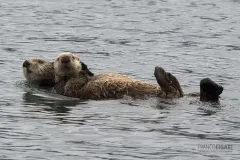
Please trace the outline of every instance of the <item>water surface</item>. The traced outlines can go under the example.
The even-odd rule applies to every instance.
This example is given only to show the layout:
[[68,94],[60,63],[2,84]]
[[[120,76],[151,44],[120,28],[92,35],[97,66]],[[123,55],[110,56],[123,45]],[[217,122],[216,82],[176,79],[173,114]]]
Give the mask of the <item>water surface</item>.
[[[1,76],[0,85],[1,89],[0,94],[0,159],[32,160],[41,159],[47,160],[104,159],[194,159],[198,160],[207,159],[239,159],[240,127],[239,93],[240,87],[240,2],[236,0],[204,0],[200,1],[190,0],[154,0],[150,1],[138,0],[91,0],[73,1],[39,0],[30,1],[24,0],[0,0],[0,7],[0,72]],[[185,92],[199,91],[199,82],[202,78],[209,77],[224,86],[220,105],[212,105],[199,103],[197,98],[191,98],[187,97],[170,101],[161,101],[154,99],[143,101],[133,101],[129,99],[102,101],[80,101],[51,94],[25,84],[21,68],[23,61],[28,58],[37,57],[53,60],[62,51],[70,51],[78,54],[94,73],[111,72],[117,72],[127,74],[139,79],[155,82],[153,74],[154,67],[158,65],[177,76]],[[227,152],[201,151],[198,147],[202,144],[230,144],[234,147]]]

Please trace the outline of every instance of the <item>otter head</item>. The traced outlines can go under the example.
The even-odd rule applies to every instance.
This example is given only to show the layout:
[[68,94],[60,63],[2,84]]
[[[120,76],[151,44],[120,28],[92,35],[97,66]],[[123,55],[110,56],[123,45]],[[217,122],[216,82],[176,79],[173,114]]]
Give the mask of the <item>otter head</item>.
[[31,83],[41,85],[53,85],[54,81],[54,75],[53,62],[50,62],[42,59],[36,58],[34,59],[29,59],[24,61],[23,64],[23,72],[24,76],[30,84]]
[[82,66],[79,57],[70,52],[64,52],[60,54],[59,54],[57,58],[55,59],[54,64],[55,81],[60,78],[70,78],[77,77],[80,71],[81,73],[82,69]]
[[214,82],[210,79],[209,78],[205,78],[201,80],[200,85],[200,100],[206,102],[218,102],[219,100],[219,96],[222,92],[223,91],[223,87]]

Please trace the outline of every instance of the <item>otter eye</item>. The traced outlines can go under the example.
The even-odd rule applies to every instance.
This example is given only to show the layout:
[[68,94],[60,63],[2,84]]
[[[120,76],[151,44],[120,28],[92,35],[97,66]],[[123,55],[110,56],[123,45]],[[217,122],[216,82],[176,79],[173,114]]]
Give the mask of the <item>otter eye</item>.
[[38,60],[39,65],[40,64],[43,64],[45,62],[41,60]]
[[73,57],[72,55],[72,59],[75,59],[74,55]]

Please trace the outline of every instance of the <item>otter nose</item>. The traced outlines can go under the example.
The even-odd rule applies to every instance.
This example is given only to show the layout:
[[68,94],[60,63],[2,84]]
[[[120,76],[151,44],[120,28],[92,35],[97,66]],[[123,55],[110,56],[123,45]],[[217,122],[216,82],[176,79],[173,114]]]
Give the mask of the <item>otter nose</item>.
[[25,62],[24,60],[23,67],[28,68],[30,65],[29,61],[26,60]]
[[61,58],[61,62],[64,63],[69,63],[70,61],[70,60],[69,56],[65,56]]

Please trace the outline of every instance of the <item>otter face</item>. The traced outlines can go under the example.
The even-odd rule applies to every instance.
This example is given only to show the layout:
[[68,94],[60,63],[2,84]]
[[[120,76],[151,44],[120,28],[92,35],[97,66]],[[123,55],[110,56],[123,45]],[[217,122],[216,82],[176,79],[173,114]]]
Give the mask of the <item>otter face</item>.
[[200,100],[203,101],[218,102],[219,98],[219,96],[222,92],[223,91],[223,87],[214,82],[210,79],[209,78],[205,78],[201,80],[200,85]]
[[29,59],[23,62],[23,72],[24,76],[27,80],[28,82],[36,84],[44,84],[49,85],[53,83],[54,77],[53,62],[50,62],[42,59],[36,58],[34,59]]
[[79,72],[82,71],[82,66],[79,57],[70,52],[63,52],[55,59],[54,64],[54,71],[56,76],[67,77],[74,77],[74,76],[78,75]]

